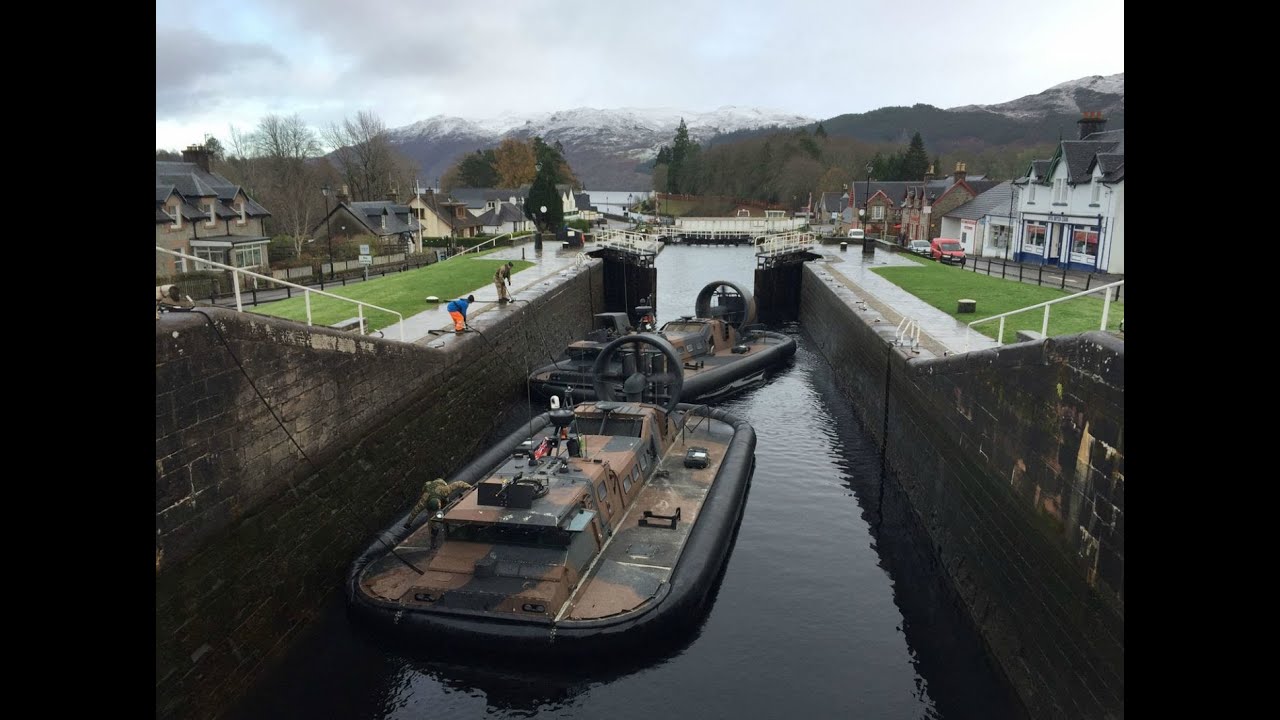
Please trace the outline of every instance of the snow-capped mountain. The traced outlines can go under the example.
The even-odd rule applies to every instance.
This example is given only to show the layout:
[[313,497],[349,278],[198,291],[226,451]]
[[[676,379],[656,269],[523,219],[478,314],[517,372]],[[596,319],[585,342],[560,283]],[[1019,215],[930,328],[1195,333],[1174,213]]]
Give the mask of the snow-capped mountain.
[[388,131],[393,144],[422,167],[427,178],[437,178],[464,153],[496,146],[505,138],[527,138],[538,134],[548,143],[560,142],[573,169],[588,188],[617,190],[646,189],[652,184],[648,175],[637,171],[638,166],[653,159],[662,145],[670,145],[682,118],[693,141],[702,142],[723,133],[772,127],[788,128],[815,123],[815,119],[778,111],[727,106],[706,113],[668,108],[577,109],[522,115],[509,113],[485,120],[438,116]]
[[1108,115],[1123,111],[1124,89],[1124,73],[1108,76],[1090,76],[1058,84],[1042,92],[995,105],[971,105],[949,108],[948,111],[986,111],[1017,120],[1040,119],[1050,115],[1077,115],[1084,111],[1101,111]]

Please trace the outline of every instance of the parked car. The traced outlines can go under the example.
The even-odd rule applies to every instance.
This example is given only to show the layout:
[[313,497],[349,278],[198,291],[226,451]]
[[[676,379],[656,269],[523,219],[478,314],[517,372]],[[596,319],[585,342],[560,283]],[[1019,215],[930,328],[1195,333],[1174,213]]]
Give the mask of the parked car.
[[847,238],[861,241],[865,239],[864,229],[850,229],[847,233]]
[[908,243],[907,248],[911,253],[927,257],[931,257],[931,245],[929,241],[923,240],[913,240]]
[[953,264],[957,264],[963,267],[965,263],[965,253],[959,241],[955,239],[943,238],[934,238],[931,243],[931,254],[934,259],[944,263]]

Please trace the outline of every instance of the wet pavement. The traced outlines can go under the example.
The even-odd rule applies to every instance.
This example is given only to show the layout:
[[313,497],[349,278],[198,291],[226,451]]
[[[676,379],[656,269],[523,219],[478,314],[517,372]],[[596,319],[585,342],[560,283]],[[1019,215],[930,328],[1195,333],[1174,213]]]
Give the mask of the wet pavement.
[[[562,248],[560,241],[544,241],[542,251],[535,250],[533,240],[502,248],[484,255],[458,255],[442,262],[453,263],[471,262],[478,259],[489,260],[523,260],[534,262],[533,266],[512,273],[509,293],[513,300],[519,301],[521,291],[546,281],[551,277],[582,262],[579,256],[588,248]],[[452,335],[454,323],[446,308],[448,302],[454,298],[441,297],[441,302],[435,306],[382,329],[383,335],[388,338],[399,338],[402,324],[405,342],[431,344]],[[499,307],[496,287],[490,282],[482,286],[458,295],[457,297],[476,296],[468,311],[468,322]]]
[[814,249],[823,254],[823,259],[814,263],[819,276],[826,275],[853,291],[872,310],[879,313],[890,324],[897,326],[905,317],[918,323],[920,330],[920,345],[935,355],[943,355],[966,351],[966,338],[969,351],[999,346],[994,339],[968,329],[967,325],[871,271],[875,267],[923,267],[912,260],[897,253],[877,248],[871,258],[863,257],[861,246],[854,245],[841,252],[838,245],[826,245]]

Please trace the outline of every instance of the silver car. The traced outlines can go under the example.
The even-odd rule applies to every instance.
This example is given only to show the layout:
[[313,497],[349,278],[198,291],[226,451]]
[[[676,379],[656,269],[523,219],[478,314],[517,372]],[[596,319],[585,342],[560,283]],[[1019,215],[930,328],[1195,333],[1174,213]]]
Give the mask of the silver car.
[[919,255],[927,257],[931,255],[930,243],[925,240],[913,240],[908,243],[907,248],[909,252]]

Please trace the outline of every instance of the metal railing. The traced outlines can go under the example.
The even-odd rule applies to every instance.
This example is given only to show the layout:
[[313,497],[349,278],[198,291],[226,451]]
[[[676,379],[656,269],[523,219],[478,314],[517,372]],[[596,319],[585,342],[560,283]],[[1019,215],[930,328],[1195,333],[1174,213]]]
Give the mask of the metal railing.
[[156,251],[195,262],[197,268],[215,267],[232,272],[237,311],[243,312],[243,303],[241,295],[240,275],[243,275],[304,291],[304,301],[308,326],[313,326],[310,294],[314,293],[357,305],[357,314],[361,335],[365,334],[365,321],[363,308],[368,307],[397,316],[400,329],[400,341],[404,343],[404,316],[399,312],[371,304],[282,280],[241,268],[231,266],[179,252],[170,250],[157,246]]
[[919,347],[920,325],[916,320],[904,316],[900,321],[895,332],[895,345],[902,347],[907,346],[910,340],[910,348],[915,349]]
[[460,256],[479,251],[487,245],[492,245],[497,248],[496,242],[505,237],[512,236],[518,232],[529,232],[524,230],[519,230],[506,233],[493,237],[465,250],[445,258],[446,261]]
[[612,249],[617,251],[656,255],[661,250],[661,243],[657,234],[636,232],[625,230],[606,229],[597,234],[596,243],[597,247]]
[[971,335],[974,331],[973,326],[980,323],[999,319],[999,328],[997,338],[997,343],[1002,345],[1006,318],[1013,315],[1044,307],[1044,312],[1041,330],[1041,335],[1047,336],[1051,305],[1100,292],[1104,293],[1103,309],[1101,315],[1100,330],[1106,331],[1114,287],[1117,295],[1120,287],[1124,285],[1124,281],[1117,281],[1088,290],[1019,309],[969,322],[967,327],[965,351],[969,351]]
[[758,249],[757,255],[779,255],[811,250],[815,243],[816,235],[811,232],[795,230],[776,234],[755,236],[754,243]]

